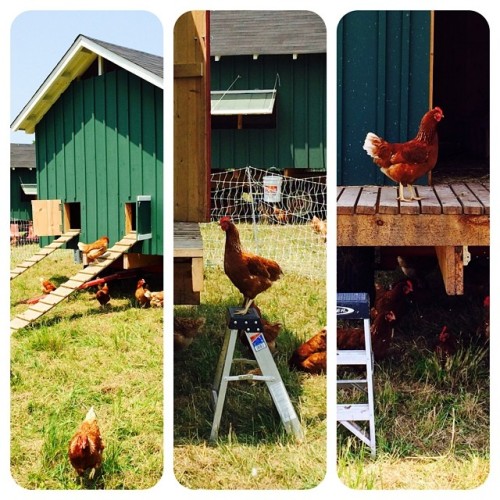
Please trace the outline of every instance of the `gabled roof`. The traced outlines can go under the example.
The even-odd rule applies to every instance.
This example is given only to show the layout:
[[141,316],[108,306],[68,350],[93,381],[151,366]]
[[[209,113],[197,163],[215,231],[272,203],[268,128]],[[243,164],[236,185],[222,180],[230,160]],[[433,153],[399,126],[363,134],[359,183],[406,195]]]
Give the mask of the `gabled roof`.
[[322,19],[315,13],[308,11],[253,11],[235,10],[231,11],[219,10],[210,11],[210,50],[211,56],[227,56],[242,55],[326,53],[326,26]]
[[94,61],[99,58],[110,62],[134,74],[158,87],[163,89],[163,57],[112,44],[84,36],[80,34],[69,49],[11,125],[12,131],[23,130],[29,133],[33,133],[36,125],[57,100],[62,93],[68,88],[72,81],[84,74]]
[[23,144],[11,143],[10,166],[12,169],[23,168],[36,169],[35,150],[35,144]]

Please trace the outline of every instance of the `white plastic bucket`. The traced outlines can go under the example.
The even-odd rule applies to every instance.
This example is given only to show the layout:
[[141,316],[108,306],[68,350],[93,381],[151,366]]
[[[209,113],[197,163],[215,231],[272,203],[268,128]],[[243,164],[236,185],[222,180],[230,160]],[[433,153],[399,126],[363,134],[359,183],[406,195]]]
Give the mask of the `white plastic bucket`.
[[281,202],[281,191],[282,177],[278,176],[264,176],[263,179],[264,197],[264,201],[274,203]]

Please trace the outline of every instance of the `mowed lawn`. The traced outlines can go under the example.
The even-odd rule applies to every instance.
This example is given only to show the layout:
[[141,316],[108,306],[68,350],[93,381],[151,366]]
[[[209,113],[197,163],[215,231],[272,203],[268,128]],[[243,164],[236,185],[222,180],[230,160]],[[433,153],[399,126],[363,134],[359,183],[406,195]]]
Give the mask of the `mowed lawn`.
[[[136,306],[134,296],[136,278],[109,282],[111,300],[107,308],[102,308],[94,298],[95,287],[76,292],[29,326],[17,331],[11,338],[11,473],[18,485],[28,489],[143,489],[155,486],[163,472],[163,309],[141,309]],[[72,251],[58,250],[11,282],[11,316],[28,308],[22,301],[40,295],[40,277],[49,279],[57,285],[65,281],[81,269],[81,264],[74,264]],[[69,441],[91,405],[95,409],[105,444],[102,466],[93,479],[78,478],[67,458]],[[152,282],[161,285],[161,280],[154,276],[143,276]]]

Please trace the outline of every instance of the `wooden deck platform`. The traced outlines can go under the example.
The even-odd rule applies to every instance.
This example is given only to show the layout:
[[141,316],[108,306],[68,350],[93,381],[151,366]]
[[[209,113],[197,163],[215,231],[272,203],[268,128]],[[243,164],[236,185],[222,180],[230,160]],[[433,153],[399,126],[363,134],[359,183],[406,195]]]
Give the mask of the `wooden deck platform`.
[[397,186],[338,186],[337,191],[337,246],[431,246],[435,247],[447,293],[451,295],[463,294],[463,266],[467,264],[467,246],[489,246],[490,238],[490,192],[488,183],[472,183],[468,182],[447,185],[415,186],[418,195],[422,200],[402,203],[397,200]]
[[194,222],[174,222],[174,304],[200,304],[200,293],[203,288],[203,242],[199,224]]

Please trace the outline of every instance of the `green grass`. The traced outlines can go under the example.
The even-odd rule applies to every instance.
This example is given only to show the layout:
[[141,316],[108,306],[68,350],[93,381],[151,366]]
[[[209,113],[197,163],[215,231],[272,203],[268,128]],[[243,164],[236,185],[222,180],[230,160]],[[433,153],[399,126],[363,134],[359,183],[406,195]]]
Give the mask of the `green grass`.
[[[490,400],[489,381],[489,345],[480,334],[483,292],[468,288],[464,296],[447,296],[441,288],[440,276],[438,276],[426,293],[417,297],[395,332],[391,354],[388,358],[376,363],[374,373],[377,456],[372,460],[368,449],[342,426],[338,426],[337,439],[337,470],[340,480],[349,487],[355,489],[471,489],[481,485],[489,475],[490,442],[489,435],[490,420],[489,409]],[[437,335],[445,323],[458,339],[459,347],[457,353],[442,366],[434,352]],[[393,280],[398,278],[397,274],[388,273]]]
[[[184,486],[193,489],[304,489],[316,487],[326,475],[326,376],[303,374],[288,370],[288,359],[297,345],[309,338],[326,324],[326,289],[324,280],[315,280],[288,273],[255,300],[268,320],[281,322],[284,326],[278,338],[278,352],[274,358],[305,433],[305,440],[300,444],[285,431],[264,383],[234,382],[229,384],[217,442],[213,447],[208,441],[212,425],[211,388],[226,329],[226,308],[239,304],[242,298],[220,268],[212,267],[205,270],[205,288],[200,306],[176,306],[175,315],[205,316],[207,321],[203,332],[188,349],[176,354],[174,366],[174,472],[177,479]],[[236,357],[250,356],[242,344],[238,341]],[[233,373],[244,373],[246,367],[235,366]]]
[[[78,291],[29,326],[16,332],[11,338],[11,472],[17,484],[27,489],[146,489],[155,485],[163,474],[163,309],[137,309],[134,299],[135,282],[134,278],[110,282],[111,300],[110,307],[102,309],[94,297],[95,288]],[[93,480],[79,479],[69,463],[67,456],[68,442],[91,405],[95,408],[105,444],[103,465]],[[21,301],[40,294],[39,277],[48,278],[59,285],[80,270],[82,266],[73,263],[71,251],[59,250],[11,282],[11,316],[28,308]]]

